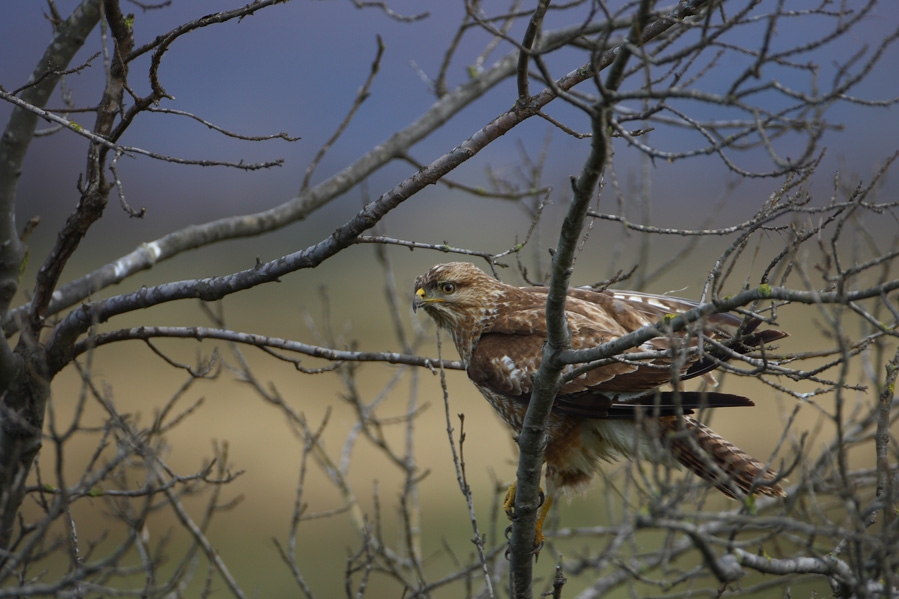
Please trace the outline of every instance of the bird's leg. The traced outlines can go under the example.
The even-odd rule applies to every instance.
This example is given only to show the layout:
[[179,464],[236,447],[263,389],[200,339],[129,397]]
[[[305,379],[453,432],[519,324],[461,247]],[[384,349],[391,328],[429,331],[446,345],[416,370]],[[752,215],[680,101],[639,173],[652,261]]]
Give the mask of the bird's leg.
[[[543,524],[547,516],[552,503],[552,497],[546,497],[541,487],[539,491],[539,497],[540,501],[535,530],[534,552],[538,554],[546,539],[543,533]],[[517,481],[513,481],[508,488],[503,504],[503,508],[508,518],[512,521],[516,521],[516,516],[514,506],[517,487]],[[511,524],[505,531],[507,540],[511,532]]]
[[509,520],[514,520],[514,504],[517,486],[517,480],[514,480],[509,486],[506,493],[503,505],[503,508]]
[[540,550],[545,542],[545,537],[543,533],[543,525],[553,502],[553,496],[545,497],[541,491],[542,503],[539,508],[537,515],[535,530],[535,548],[534,552],[538,554]]
[[[507,516],[511,520],[515,520],[514,505],[516,495],[517,485],[517,481],[513,481],[507,490],[503,504],[503,508]],[[543,489],[539,488],[539,499],[540,501],[539,506],[543,506],[545,499],[545,495]]]

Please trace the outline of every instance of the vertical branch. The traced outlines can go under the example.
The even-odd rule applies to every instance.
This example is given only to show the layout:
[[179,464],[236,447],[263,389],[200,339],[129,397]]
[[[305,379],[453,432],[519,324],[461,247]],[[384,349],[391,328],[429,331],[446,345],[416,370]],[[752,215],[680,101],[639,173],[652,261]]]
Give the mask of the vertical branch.
[[[0,314],[5,314],[16,290],[20,266],[25,250],[19,240],[15,222],[15,209],[17,186],[23,163],[39,120],[39,115],[16,106],[13,111],[0,139],[0,243]],[[52,40],[30,76],[29,84],[18,97],[30,105],[42,108],[46,105],[67,66],[98,22],[100,11],[100,0],[83,0],[66,21],[58,24]]]
[[[24,496],[25,482],[40,445],[45,406],[49,391],[41,353],[31,343],[38,331],[20,336],[18,356],[13,353],[5,338],[0,341],[0,392],[3,396],[0,415],[0,548],[8,549],[12,536],[15,518]],[[15,211],[18,176],[38,122],[38,116],[16,106],[0,140],[0,315],[5,315],[16,289],[25,249],[16,232]],[[84,0],[66,21],[58,26],[54,37],[31,76],[31,84],[19,96],[33,106],[45,106],[64,70],[99,20],[100,0]]]
[[523,104],[527,102],[530,96],[529,87],[528,65],[532,50],[537,46],[537,42],[540,36],[544,17],[549,7],[551,0],[540,0],[530,20],[524,37],[521,46],[518,60],[517,73],[518,101]]
[[[896,381],[899,374],[899,346],[896,353],[886,365],[886,375],[877,408],[877,422],[875,436],[876,474],[876,498],[883,515],[881,538],[882,547],[894,547],[896,540],[896,492],[888,452],[890,437],[890,425],[893,405],[896,394]],[[891,551],[887,550],[874,553],[880,561],[879,575],[883,580],[885,588],[892,589],[896,583],[896,568],[890,564]]]
[[569,332],[565,315],[565,302],[576,249],[590,203],[608,156],[607,136],[607,107],[598,106],[593,119],[593,134],[590,154],[580,174],[573,184],[574,198],[562,226],[557,247],[553,255],[551,281],[546,310],[548,337],[543,353],[541,365],[533,381],[533,390],[518,443],[520,454],[515,502],[515,515],[510,542],[512,596],[518,598],[532,598],[533,560],[532,556],[535,539],[536,512],[539,506],[539,484],[545,447],[545,433],[554,399],[560,385],[560,377],[563,365],[558,359],[558,354],[569,346]]
[[[421,543],[421,508],[419,483],[421,475],[418,471],[414,441],[416,420],[415,416],[419,408],[418,402],[419,378],[417,370],[413,369],[410,373],[409,391],[405,429],[405,444],[402,460],[402,468],[405,479],[402,500],[403,517],[406,524],[409,558],[418,573],[423,572],[422,563],[423,555]],[[397,340],[406,354],[414,353],[414,348],[405,331],[399,309],[401,303],[395,280],[394,271],[389,255],[384,245],[375,244],[375,255],[383,270],[385,281],[385,292],[387,304]]]
[[895,518],[894,506],[895,498],[895,491],[893,487],[888,451],[890,436],[890,428],[893,399],[896,394],[896,381],[899,374],[899,347],[896,353],[886,365],[886,375],[879,399],[875,440],[877,478],[876,487],[876,495],[883,509],[884,525],[887,529]]
[[591,108],[592,139],[590,153],[577,179],[573,181],[573,199],[562,225],[557,246],[552,255],[552,272],[546,307],[547,341],[544,346],[541,365],[533,380],[533,389],[518,443],[520,452],[514,509],[517,517],[513,520],[510,544],[510,590],[513,598],[530,599],[533,595],[533,554],[537,510],[540,504],[539,486],[546,441],[546,430],[555,396],[561,384],[561,372],[564,365],[557,357],[571,344],[565,313],[565,303],[576,252],[593,195],[609,156],[609,113],[614,103],[612,93],[619,86],[631,53],[630,48],[642,41],[642,30],[649,13],[650,0],[644,0],[629,35],[629,43],[623,45],[611,68],[604,87],[598,80],[599,67],[595,65],[594,74],[603,97]]
[[[63,269],[91,225],[102,216],[108,201],[108,196],[113,184],[106,181],[104,173],[105,161],[109,148],[98,143],[92,143],[89,151],[85,180],[80,201],[76,209],[69,217],[57,238],[57,242],[38,272],[29,317],[29,329],[36,338],[49,302]],[[122,111],[128,69],[124,57],[130,54],[134,44],[131,27],[122,13],[117,0],[104,0],[103,9],[115,42],[113,60],[108,70],[106,86],[98,109],[93,133],[106,137],[112,132],[114,123]]]
[[[463,460],[460,455],[464,438],[464,431],[460,431],[459,451],[457,451],[453,435],[454,430],[450,413],[449,402],[449,397],[442,357],[442,348],[439,333],[437,337],[438,345],[438,357],[440,361],[439,373],[444,402],[446,428],[458,484],[466,500],[470,520],[474,534],[473,541],[477,549],[479,561],[484,578],[487,595],[491,599],[495,596],[484,547],[483,536],[480,532],[473,503],[472,493],[466,479]],[[460,423],[464,424],[464,415],[460,414]]]

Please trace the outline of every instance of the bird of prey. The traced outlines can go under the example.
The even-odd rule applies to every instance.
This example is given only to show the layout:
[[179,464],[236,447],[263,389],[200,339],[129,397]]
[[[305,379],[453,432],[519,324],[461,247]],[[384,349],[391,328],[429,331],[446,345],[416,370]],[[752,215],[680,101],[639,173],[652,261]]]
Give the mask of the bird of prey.
[[[543,544],[542,525],[556,492],[582,488],[590,481],[602,461],[622,457],[680,463],[731,498],[743,494],[785,495],[778,474],[688,415],[699,408],[755,405],[746,397],[722,393],[659,389],[673,382],[706,375],[735,352],[744,354],[787,335],[779,329],[758,329],[762,320],[723,313],[708,317],[699,329],[658,336],[624,353],[619,360],[588,370],[563,384],[556,395],[549,420],[545,453],[545,499],[538,513],[536,545]],[[520,433],[532,390],[532,378],[539,367],[547,333],[545,315],[547,287],[518,287],[500,282],[470,263],[456,262],[437,265],[416,279],[412,309],[422,308],[451,336],[471,381],[515,432]],[[636,292],[569,288],[565,306],[572,350],[592,348],[648,325],[659,323],[699,305],[694,301]],[[515,491],[514,482],[506,497],[506,510],[511,517]],[[654,358],[628,359],[628,354],[655,352]]]

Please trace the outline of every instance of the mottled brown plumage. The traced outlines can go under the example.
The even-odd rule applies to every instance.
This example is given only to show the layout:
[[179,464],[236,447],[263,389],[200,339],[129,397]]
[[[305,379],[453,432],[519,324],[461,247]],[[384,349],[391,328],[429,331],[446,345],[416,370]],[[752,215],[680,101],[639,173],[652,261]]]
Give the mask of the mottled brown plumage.
[[[551,499],[555,491],[582,487],[592,478],[600,462],[622,456],[666,461],[666,455],[658,455],[657,447],[732,498],[739,493],[759,493],[772,496],[785,495],[774,472],[688,415],[703,407],[751,406],[753,401],[740,396],[713,392],[659,391],[676,374],[680,380],[705,375],[728,356],[719,350],[697,351],[699,330],[655,338],[625,353],[685,348],[675,372],[670,358],[616,362],[596,368],[563,385],[556,398],[550,419],[545,457],[547,496]],[[413,308],[422,308],[451,336],[472,382],[514,430],[520,431],[532,388],[531,379],[539,367],[546,334],[545,315],[546,287],[515,287],[498,281],[467,262],[437,265],[416,279]],[[625,291],[595,291],[570,288],[565,306],[573,349],[588,349],[697,306],[689,300]],[[756,319],[747,322],[733,314],[717,314],[704,321],[701,337],[730,345],[735,352],[744,353],[787,335],[774,329],[756,330],[762,322]]]

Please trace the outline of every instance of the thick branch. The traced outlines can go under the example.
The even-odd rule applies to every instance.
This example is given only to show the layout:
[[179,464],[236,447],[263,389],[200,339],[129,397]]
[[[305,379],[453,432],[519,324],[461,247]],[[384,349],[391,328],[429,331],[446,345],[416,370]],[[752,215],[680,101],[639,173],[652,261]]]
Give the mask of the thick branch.
[[[413,145],[431,133],[463,108],[515,72],[518,52],[513,51],[497,62],[495,66],[441,98],[419,119],[374,148],[357,161],[315,187],[303,191],[287,202],[264,212],[221,219],[202,225],[188,227],[141,246],[126,256],[56,290],[46,311],[47,315],[56,313],[75,304],[99,290],[120,282],[138,272],[186,251],[225,240],[253,236],[279,229],[306,217],[335,198],[343,195],[385,164],[401,156]],[[464,143],[471,157],[488,144],[539,111],[556,97],[553,89],[568,90],[592,76],[594,67],[603,68],[616,59],[618,48],[604,52],[594,65],[587,64],[560,78],[552,88],[545,89],[531,99],[527,106],[500,115]],[[696,13],[708,0],[690,0],[644,28],[644,42],[659,36],[680,20]],[[602,29],[604,24],[585,27],[578,26],[544,34],[540,48],[550,48],[578,33],[589,34]],[[3,332],[9,336],[20,328],[13,318],[24,313],[27,307],[19,307],[3,320]],[[461,147],[433,163],[430,168],[458,152]]]
[[[24,334],[20,339],[21,350],[13,354],[5,339],[0,342],[0,410],[0,520],[0,550],[9,548],[16,515],[23,497],[25,480],[41,444],[41,432],[46,399],[49,394],[42,358]],[[20,270],[25,251],[15,226],[15,206],[18,178],[38,121],[36,114],[15,107],[0,141],[0,315],[6,316],[9,304],[17,289]],[[23,90],[21,96],[24,101],[36,106],[45,106],[62,73],[98,21],[100,12],[100,0],[85,0],[57,30],[30,79],[33,84]]]
[[539,484],[545,448],[545,435],[554,399],[561,383],[561,372],[564,365],[557,357],[570,346],[570,336],[565,315],[565,303],[575,254],[586,218],[587,211],[608,156],[606,129],[606,111],[601,108],[593,118],[593,134],[590,154],[574,186],[574,198],[563,223],[553,261],[552,275],[546,307],[547,341],[544,346],[541,365],[533,380],[533,389],[518,443],[520,452],[515,503],[516,518],[513,522],[510,542],[511,556],[511,584],[513,598],[530,598],[533,594],[532,588],[533,568],[532,550],[535,540],[536,509],[539,505]]
[[[529,599],[533,596],[533,568],[532,551],[535,539],[536,511],[539,505],[539,484],[545,448],[545,436],[554,399],[561,384],[561,372],[564,365],[557,357],[569,347],[570,337],[565,314],[565,302],[576,252],[591,201],[609,154],[607,131],[610,106],[601,101],[593,107],[591,118],[592,130],[591,151],[573,187],[573,199],[562,225],[558,243],[552,259],[552,273],[546,308],[547,340],[544,346],[541,364],[533,380],[533,389],[518,441],[520,451],[514,508],[516,517],[512,524],[510,578],[511,593],[514,598]],[[605,66],[614,65],[607,84],[607,89],[617,89],[623,66],[629,55],[628,45],[643,41],[644,18],[648,12],[648,2],[643,2],[639,18],[635,20],[627,42],[611,51],[592,56],[592,76],[596,77]]]
[[[108,194],[112,186],[106,179],[104,171],[109,148],[102,144],[92,143],[89,150],[85,178],[86,183],[78,205],[58,234],[56,243],[37,273],[35,288],[28,316],[29,334],[34,338],[38,337],[43,318],[60,275],[89,228],[101,217],[108,201]],[[108,137],[121,111],[128,69],[122,57],[130,52],[134,44],[131,28],[126,22],[116,0],[104,0],[105,16],[115,40],[113,58],[107,74],[106,86],[97,110],[97,116],[93,130],[99,137]]]
[[[193,225],[149,243],[143,244],[129,254],[81,278],[63,286],[54,293],[46,314],[53,314],[73,305],[101,289],[120,282],[140,271],[151,268],[156,264],[189,250],[226,240],[255,236],[278,229],[305,218],[335,198],[340,197],[389,162],[403,155],[410,147],[440,127],[451,117],[514,72],[514,55],[509,55],[480,77],[461,86],[435,103],[427,112],[409,126],[393,135],[354,163],[314,187],[303,190],[292,199],[274,208],[253,214],[224,218],[201,225]],[[10,334],[18,330],[18,325],[13,319],[27,308],[21,307],[13,311],[3,322],[4,333]]]
[[[18,181],[22,166],[39,120],[36,114],[15,106],[0,140],[0,243],[0,315],[5,319],[9,305],[17,290],[20,271],[26,250],[19,239],[15,221],[15,210]],[[21,93],[21,100],[31,105],[42,107],[46,105],[67,65],[82,46],[88,34],[98,22],[100,11],[100,0],[84,0],[67,21],[59,24],[53,38],[29,79],[29,84]],[[0,381],[12,381],[11,352],[4,341],[0,353]]]
[[883,387],[880,394],[877,412],[877,426],[875,438],[875,450],[877,474],[876,494],[883,507],[883,517],[885,524],[892,524],[896,517],[894,505],[896,492],[891,474],[888,448],[890,440],[890,427],[893,403],[893,399],[896,395],[896,381],[899,374],[899,347],[895,354],[885,367],[886,371]]
[[[372,227],[385,215],[426,186],[434,183],[479,152],[493,141],[524,120],[533,116],[555,96],[551,90],[544,90],[526,107],[518,107],[499,116],[447,154],[416,173],[365,207],[353,218],[320,243],[272,262],[227,276],[165,284],[82,306],[67,316],[56,329],[48,344],[50,371],[55,373],[71,359],[75,340],[95,323],[104,322],[112,316],[178,299],[197,298],[212,302],[235,292],[269,282],[296,270],[314,267],[353,243],[360,234]],[[617,49],[602,53],[598,59],[562,78],[556,85],[562,89],[568,89],[592,75],[594,67],[600,69],[609,64],[618,56]],[[318,208],[333,196],[317,194],[318,187],[275,210],[291,210],[306,214]],[[386,158],[380,147],[364,157],[361,162],[370,163]],[[664,24],[655,28],[655,35],[659,35],[674,24],[668,17],[656,21]],[[337,175],[329,181],[331,187],[342,187],[348,184]],[[224,226],[239,226],[236,219],[228,219]],[[700,0],[694,0],[693,4],[701,5]]]

